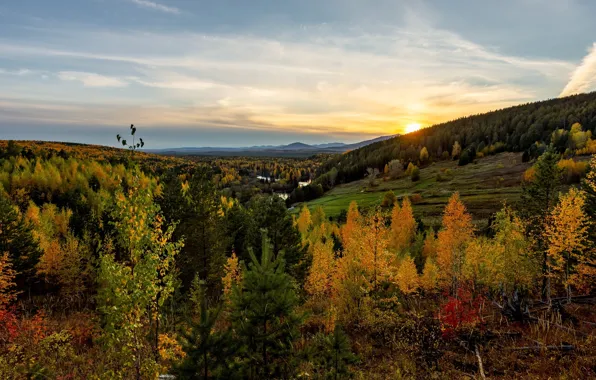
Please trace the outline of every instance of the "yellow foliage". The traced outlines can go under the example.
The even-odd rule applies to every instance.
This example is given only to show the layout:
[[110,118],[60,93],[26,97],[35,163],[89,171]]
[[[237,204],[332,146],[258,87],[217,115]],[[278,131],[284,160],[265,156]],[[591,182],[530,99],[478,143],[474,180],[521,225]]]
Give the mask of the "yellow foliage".
[[415,264],[413,260],[410,255],[406,255],[400,264],[396,274],[396,283],[399,288],[401,292],[407,295],[415,292],[418,290],[420,281]]
[[332,242],[329,238],[325,244],[320,241],[315,242],[312,251],[312,264],[308,276],[306,280],[305,289],[310,295],[316,298],[323,298],[331,296],[332,285],[332,281],[334,274],[335,262]]
[[4,309],[9,303],[15,300],[17,295],[15,290],[16,284],[14,281],[17,272],[13,268],[8,253],[3,253],[5,254],[0,255],[0,310]]
[[311,215],[310,211],[306,205],[304,205],[296,222],[297,227],[300,233],[304,236],[305,236],[308,231],[308,230],[312,224]]
[[472,239],[474,231],[470,214],[468,214],[465,207],[459,197],[459,193],[455,192],[451,197],[445,209],[443,220],[443,229],[438,233],[437,244],[437,263],[441,269],[440,276],[443,285],[450,285],[455,283],[460,274],[464,258],[464,250],[467,243]]
[[222,278],[223,288],[223,292],[225,296],[229,295],[234,284],[238,284],[242,279],[242,275],[241,270],[238,259],[234,251],[228,259],[224,267],[224,277]]
[[522,177],[523,181],[526,182],[531,182],[535,179],[536,171],[535,167],[533,166],[532,166],[525,171]]
[[437,242],[436,235],[434,231],[435,230],[429,229],[431,230],[427,231],[423,246],[422,253],[422,254],[425,259],[434,258],[436,257],[437,247]]
[[596,264],[596,258],[593,251],[588,248],[588,229],[591,224],[584,210],[586,199],[584,191],[571,188],[568,193],[562,196],[558,204],[551,212],[550,219],[545,228],[545,235],[549,244],[547,252],[549,260],[548,265],[551,276],[559,279],[569,289],[570,284],[580,288],[585,288],[587,284],[591,283],[593,272],[590,268]]
[[424,290],[428,292],[432,292],[436,290],[438,286],[439,274],[439,269],[433,259],[430,258],[426,260],[422,275],[420,278],[420,285]]
[[408,198],[404,197],[401,208],[397,203],[394,207],[392,212],[391,227],[391,248],[399,252],[408,249],[415,234],[416,225],[411,204]]

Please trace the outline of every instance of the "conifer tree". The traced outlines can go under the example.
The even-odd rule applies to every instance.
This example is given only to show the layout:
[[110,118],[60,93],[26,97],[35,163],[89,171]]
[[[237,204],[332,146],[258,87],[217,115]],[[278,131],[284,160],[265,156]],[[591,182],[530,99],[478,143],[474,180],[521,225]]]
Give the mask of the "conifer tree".
[[348,337],[340,326],[336,326],[332,334],[326,336],[318,335],[315,339],[315,349],[313,353],[313,361],[315,365],[315,372],[318,378],[334,379],[335,380],[348,378],[352,376],[349,365],[357,363],[358,359],[356,355],[353,354],[350,346],[350,342]]
[[197,276],[193,282],[193,294],[197,294],[195,301],[199,309],[198,321],[193,322],[189,333],[185,333],[183,337],[183,346],[186,356],[182,362],[173,369],[179,379],[217,379],[240,378],[235,374],[236,370],[232,364],[238,348],[231,334],[231,330],[215,331],[216,324],[222,310],[223,304],[219,304],[216,308],[209,309],[205,289],[205,281],[200,281]]
[[263,378],[273,378],[285,376],[292,372],[292,343],[298,336],[297,328],[301,322],[301,318],[295,310],[298,300],[292,278],[286,273],[282,254],[274,255],[268,240],[264,235],[262,246],[262,251],[260,261],[252,251],[250,251],[252,262],[247,266],[242,267],[243,279],[241,284],[233,289],[231,300],[231,317],[232,327],[241,344],[246,348],[243,356],[244,372],[243,376],[250,379]]
[[34,281],[35,277],[35,266],[37,265],[40,255],[40,250],[38,245],[34,238],[31,227],[17,209],[11,202],[0,187],[0,254],[8,254],[12,267],[16,272],[15,282],[20,289],[30,288]]
[[561,171],[557,164],[559,160],[559,155],[555,153],[554,147],[550,146],[538,159],[534,167],[534,174],[529,182],[525,182],[522,188],[522,192],[520,204],[520,214],[528,223],[528,233],[530,237],[535,244],[534,250],[539,257],[542,270],[542,294],[543,298],[548,298],[547,292],[548,286],[548,263],[547,248],[544,241],[541,237],[543,233],[546,221],[557,201],[561,178]]
[[[586,200],[585,211],[589,218],[594,221],[596,220],[596,155],[593,155],[590,160],[588,170],[585,177],[582,182],[582,190],[584,191]],[[588,236],[592,244],[596,246],[596,228],[592,228],[589,232]]]

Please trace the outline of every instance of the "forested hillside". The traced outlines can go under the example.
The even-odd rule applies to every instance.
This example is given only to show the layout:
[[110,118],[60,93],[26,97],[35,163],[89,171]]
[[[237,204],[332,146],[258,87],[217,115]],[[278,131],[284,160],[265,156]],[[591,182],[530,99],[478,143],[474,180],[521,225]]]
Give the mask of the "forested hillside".
[[[382,172],[387,164],[393,160],[399,160],[404,169],[411,163],[418,165],[424,165],[431,161],[457,159],[462,165],[470,162],[478,155],[484,156],[504,151],[517,152],[526,152],[526,158],[537,157],[551,141],[559,153],[563,153],[569,149],[569,153],[591,154],[596,153],[596,142],[590,138],[596,131],[596,93],[589,93],[525,104],[479,115],[468,116],[364,147],[330,159],[319,170],[317,181],[327,190],[337,183],[344,183],[363,178],[367,173],[368,168],[376,169]],[[572,126],[578,122],[583,128],[573,134]]]
[[369,379],[450,377],[547,378],[563,374],[571,378],[595,377],[596,261],[594,228],[596,204],[596,158],[592,158],[584,180],[565,188],[566,172],[556,148],[549,148],[525,171],[519,206],[503,205],[486,228],[478,229],[458,192],[452,192],[435,229],[414,218],[418,206],[405,197],[363,210],[353,200],[344,219],[329,219],[321,207],[290,215],[282,199],[259,191],[243,200],[222,184],[222,172],[255,170],[274,177],[299,175],[317,162],[220,160],[196,163],[178,159],[161,159],[138,152],[137,142],[122,150],[48,143],[9,142],[2,147],[0,162],[0,377],[8,379],[37,378],[66,379],[151,379],[167,373],[180,379],[355,378]]

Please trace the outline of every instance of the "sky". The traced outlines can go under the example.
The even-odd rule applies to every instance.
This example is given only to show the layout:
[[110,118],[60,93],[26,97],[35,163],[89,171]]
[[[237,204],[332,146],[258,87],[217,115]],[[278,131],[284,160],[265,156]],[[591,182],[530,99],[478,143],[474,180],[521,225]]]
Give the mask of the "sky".
[[596,3],[589,0],[433,0],[298,0],[1,0],[0,5],[0,139],[71,141],[115,146],[117,133],[125,135],[133,122],[149,148],[201,146],[242,146],[292,143],[354,142],[379,136],[403,132],[414,123],[424,127],[463,116],[480,113],[522,103],[596,90]]

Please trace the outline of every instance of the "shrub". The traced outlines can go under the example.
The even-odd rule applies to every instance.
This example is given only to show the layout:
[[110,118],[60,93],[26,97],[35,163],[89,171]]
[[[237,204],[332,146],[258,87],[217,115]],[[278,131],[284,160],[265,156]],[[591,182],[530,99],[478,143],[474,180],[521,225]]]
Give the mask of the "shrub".
[[421,194],[415,193],[417,194],[413,194],[410,196],[410,200],[412,204],[416,204],[421,202],[423,198]]
[[411,174],[411,180],[415,182],[416,180],[417,182],[420,178],[420,172],[419,168],[415,166],[412,171]]

